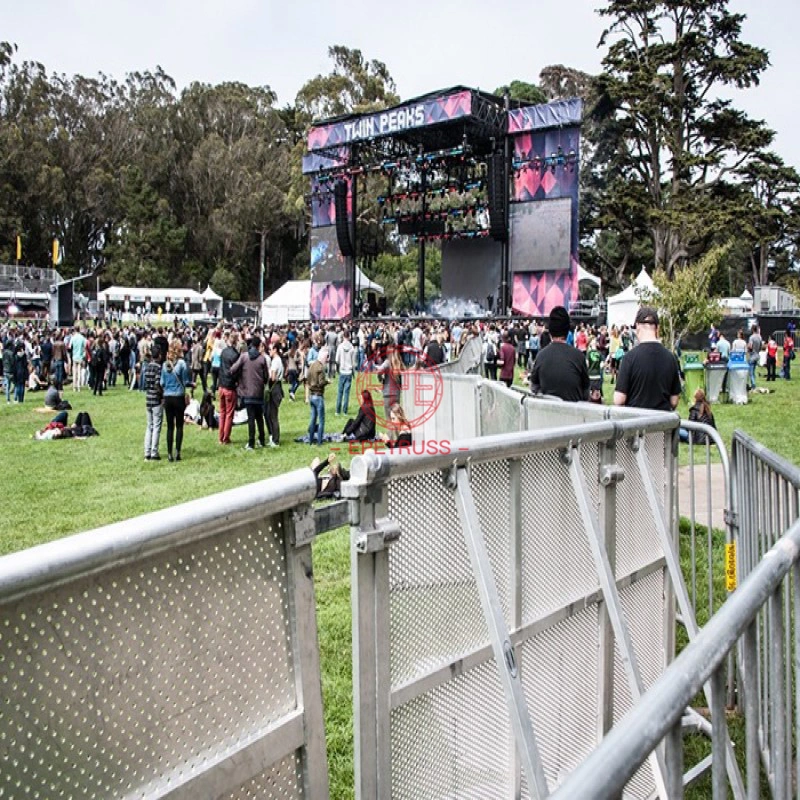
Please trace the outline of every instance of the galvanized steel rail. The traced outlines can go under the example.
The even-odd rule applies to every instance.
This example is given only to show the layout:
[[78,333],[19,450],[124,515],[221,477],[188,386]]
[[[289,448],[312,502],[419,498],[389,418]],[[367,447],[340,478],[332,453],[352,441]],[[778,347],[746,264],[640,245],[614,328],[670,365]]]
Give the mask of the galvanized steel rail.
[[[682,782],[676,777],[682,773],[679,742],[682,711],[707,680],[721,688],[725,658],[744,635],[745,661],[752,663],[756,656],[754,629],[758,613],[768,604],[774,624],[774,640],[782,648],[785,631],[781,628],[783,583],[792,569],[795,575],[795,592],[798,587],[800,551],[800,523],[796,523],[782,536],[736,591],[620,723],[611,730],[597,749],[571,774],[551,797],[565,799],[600,800],[618,795],[639,766],[667,735],[672,743],[668,765],[672,798],[682,798]],[[772,675],[775,691],[769,698],[772,714],[778,718],[773,794],[777,798],[788,797],[792,771],[785,757],[786,729],[781,725],[784,685],[781,665]],[[726,726],[723,706],[717,702],[712,707],[714,765],[713,797],[724,798],[726,791],[722,739]],[[759,776],[760,762],[751,745],[756,740],[750,723],[747,738],[747,797],[754,800],[760,796]],[[747,720],[757,719],[760,699],[752,686],[746,688]],[[795,634],[795,658],[800,657],[800,638]]]

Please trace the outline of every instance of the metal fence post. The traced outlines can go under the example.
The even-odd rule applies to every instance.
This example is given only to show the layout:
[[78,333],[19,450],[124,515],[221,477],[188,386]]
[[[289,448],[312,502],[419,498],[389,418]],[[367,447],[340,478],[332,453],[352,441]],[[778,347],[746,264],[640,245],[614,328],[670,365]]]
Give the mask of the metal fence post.
[[[511,536],[510,571],[510,587],[511,623],[512,631],[520,631],[523,623],[523,589],[522,566],[523,557],[522,534],[523,525],[522,514],[522,463],[520,459],[511,459],[509,463],[509,485]],[[512,740],[510,744],[512,749],[513,789],[513,797],[520,797],[521,789],[521,764],[518,750]],[[522,647],[518,644],[515,649],[517,664],[522,665]]]
[[[616,545],[617,483],[625,477],[616,464],[616,448],[614,442],[599,444],[600,516],[601,538],[606,550],[610,570],[614,575],[616,570]],[[599,602],[598,613],[600,659],[598,734],[600,739],[612,728],[614,720],[614,632],[607,604],[604,600]]]
[[351,501],[351,558],[353,625],[353,688],[354,708],[356,796],[364,800],[376,798],[388,800],[391,796],[391,752],[390,721],[391,699],[389,609],[389,547],[399,536],[399,528],[385,516],[386,500],[383,487],[372,487],[365,497]]
[[295,543],[305,540],[306,529],[314,530],[314,516],[310,504],[285,513],[283,523],[286,528],[287,560],[292,628],[292,637],[295,644],[294,666],[298,706],[303,709],[306,742],[304,749],[303,770],[305,791],[309,797],[323,799],[329,796],[326,744],[322,698],[321,677],[311,543],[299,545]]

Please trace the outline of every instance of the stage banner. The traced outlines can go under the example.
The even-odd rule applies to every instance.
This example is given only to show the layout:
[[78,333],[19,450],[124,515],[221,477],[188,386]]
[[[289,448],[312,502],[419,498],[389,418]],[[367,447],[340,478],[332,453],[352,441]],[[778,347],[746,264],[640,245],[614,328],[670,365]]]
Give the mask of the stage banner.
[[540,130],[551,128],[579,125],[582,119],[583,103],[578,97],[549,103],[509,110],[508,118],[508,133],[512,134],[520,132]]
[[512,307],[514,312],[528,317],[546,317],[554,307],[560,305],[569,308],[569,304],[577,295],[578,288],[577,261],[571,270],[540,272],[518,273],[513,274],[512,293]]
[[337,320],[346,319],[350,317],[351,290],[349,281],[339,281],[327,283],[317,283],[312,281],[311,290],[310,311],[312,320]]
[[471,114],[472,106],[472,92],[467,89],[425,99],[367,115],[355,115],[311,128],[308,135],[308,151],[314,151],[400,133],[404,131],[458,119]]

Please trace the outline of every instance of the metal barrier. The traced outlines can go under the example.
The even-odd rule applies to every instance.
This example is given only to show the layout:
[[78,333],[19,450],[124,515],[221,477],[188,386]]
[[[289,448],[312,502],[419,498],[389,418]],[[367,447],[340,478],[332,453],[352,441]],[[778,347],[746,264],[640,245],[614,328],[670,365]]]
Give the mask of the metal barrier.
[[[785,712],[785,701],[791,694],[791,683],[784,675],[784,660],[800,659],[800,641],[796,626],[793,649],[789,644],[790,630],[784,625],[783,595],[793,595],[794,610],[800,609],[798,591],[800,584],[800,524],[796,522],[754,569],[739,588],[629,714],[555,792],[553,798],[607,798],[619,793],[638,767],[664,739],[666,744],[668,798],[683,798],[681,710],[707,681],[711,686],[712,704],[713,798],[727,797],[724,750],[727,725],[723,696],[725,656],[740,642],[746,668],[743,673],[746,711],[746,759],[747,797],[751,800],[761,797],[758,743],[762,706],[768,706],[776,744],[774,758],[767,769],[773,798],[788,798],[792,793],[795,766],[791,757],[791,724]],[[758,616],[766,606],[773,633],[767,648],[776,656],[769,667],[769,693],[767,697],[756,679],[759,659]],[[793,572],[793,592],[789,583],[789,570]],[[795,683],[795,703],[800,700]]]
[[219,798],[327,796],[328,785],[310,541],[316,529],[310,503],[317,487],[310,469],[285,475],[0,558],[0,722],[0,795],[10,797],[76,797]]
[[[511,795],[543,797],[567,775],[666,667],[674,648],[673,588],[692,638],[697,632],[668,520],[675,415],[637,413],[627,418],[463,441],[449,454],[415,456],[368,454],[353,460],[347,492],[353,503],[351,533],[357,796],[364,799],[414,796],[503,797]],[[655,750],[630,783],[628,797],[666,796],[668,774],[662,752]],[[505,390],[480,386],[480,399],[494,402]],[[729,766],[734,784],[741,782],[725,733]],[[591,412],[562,403],[564,414]]]
[[[787,765],[792,765],[793,715],[797,727],[800,723],[800,694],[792,703],[791,688],[794,676],[791,653],[785,649],[785,638],[790,636],[794,625],[795,641],[800,648],[800,628],[796,624],[794,615],[800,610],[800,576],[796,568],[793,593],[787,585],[782,598],[779,592],[768,609],[762,608],[752,627],[752,641],[745,641],[739,665],[745,684],[745,713],[748,725],[748,745],[758,746],[775,797],[784,796],[783,792],[791,793],[791,775]],[[733,438],[732,465],[738,516],[737,568],[744,578],[759,568],[781,532],[796,522],[800,513],[800,468],[785,461],[742,432],[736,431]],[[795,670],[800,660],[800,649],[795,652]],[[800,726],[793,737],[800,742]]]

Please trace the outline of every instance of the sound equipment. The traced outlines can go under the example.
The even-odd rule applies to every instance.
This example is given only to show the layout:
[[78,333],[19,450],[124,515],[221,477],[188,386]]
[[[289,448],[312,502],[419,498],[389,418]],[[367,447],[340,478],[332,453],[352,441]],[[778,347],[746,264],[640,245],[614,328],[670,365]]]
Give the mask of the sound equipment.
[[380,315],[386,315],[387,311],[387,300],[385,296],[381,296],[378,300],[378,310]]
[[59,327],[72,327],[74,323],[74,284],[70,281],[62,284],[57,284],[51,288],[50,317],[52,322]]
[[334,187],[334,200],[337,242],[342,255],[346,257],[354,257],[355,253],[354,244],[350,236],[349,221],[347,210],[347,203],[348,187],[346,182],[340,179],[335,182]]
[[509,190],[505,180],[504,153],[493,153],[487,160],[487,190],[489,210],[490,234],[495,241],[506,241],[508,237],[508,221],[506,217],[506,197]]

